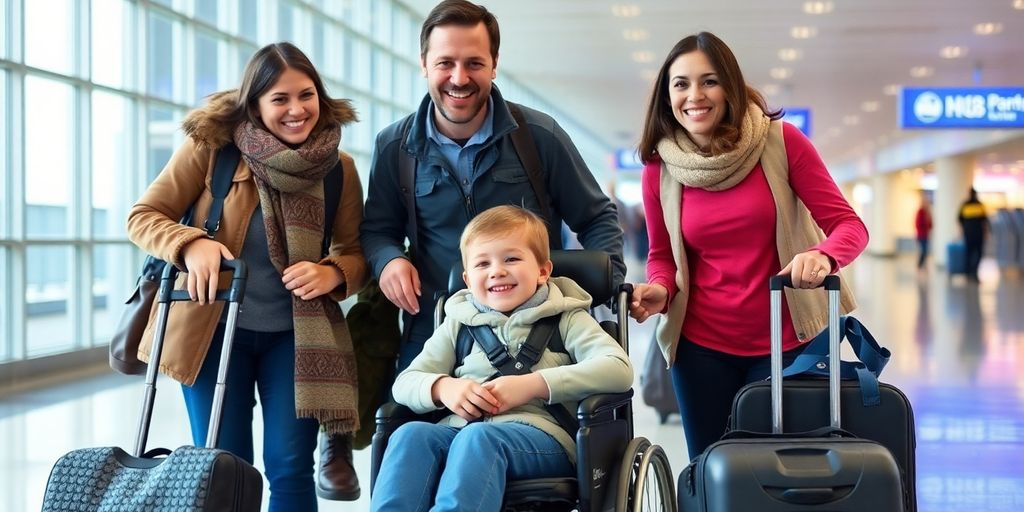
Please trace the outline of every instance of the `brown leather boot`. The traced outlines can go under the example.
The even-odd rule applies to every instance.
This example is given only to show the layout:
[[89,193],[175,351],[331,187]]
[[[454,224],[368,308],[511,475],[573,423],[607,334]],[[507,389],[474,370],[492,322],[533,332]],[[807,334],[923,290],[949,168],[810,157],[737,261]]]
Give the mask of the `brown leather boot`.
[[316,480],[316,493],[319,497],[330,500],[343,501],[356,501],[360,496],[361,490],[356,472],[353,465],[352,438],[347,435],[330,435],[325,432],[321,431],[319,435],[319,453],[318,468]]

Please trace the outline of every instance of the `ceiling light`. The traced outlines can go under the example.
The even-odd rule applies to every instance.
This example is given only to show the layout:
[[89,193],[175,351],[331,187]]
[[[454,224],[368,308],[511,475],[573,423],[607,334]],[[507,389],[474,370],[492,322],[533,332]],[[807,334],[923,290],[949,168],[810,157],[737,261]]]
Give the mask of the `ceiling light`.
[[934,72],[933,68],[926,66],[916,66],[910,69],[910,75],[915,78],[922,78],[931,76]]
[[959,46],[945,46],[940,51],[940,55],[942,58],[951,59],[959,58],[965,56],[967,53],[967,48]]
[[784,61],[794,61],[800,59],[803,53],[798,49],[794,48],[784,48],[779,50],[778,55],[779,58]]
[[974,32],[979,35],[991,35],[1000,33],[1002,31],[1003,27],[1002,23],[996,22],[987,22],[985,23],[979,23],[974,26]]
[[832,12],[834,8],[834,5],[832,1],[808,1],[803,4],[803,9],[805,13],[814,15],[819,14],[826,14]]
[[830,127],[827,133],[829,136],[834,137],[838,136],[842,132],[841,128],[834,126]]
[[777,67],[770,70],[770,76],[777,80],[784,80],[792,76],[792,70],[788,68],[781,67]]
[[623,36],[625,40],[632,41],[641,41],[649,39],[649,34],[646,30],[640,29],[625,29],[623,32]]
[[791,37],[798,39],[808,39],[817,36],[817,30],[815,27],[807,26],[796,26],[791,29]]
[[643,63],[647,63],[653,61],[654,57],[653,53],[649,51],[637,51],[632,53],[632,59],[637,62]]
[[612,6],[612,12],[614,16],[619,17],[635,17],[640,14],[640,10],[639,6],[632,4],[617,4]]
[[874,112],[878,111],[880,106],[878,101],[866,101],[861,104],[861,109],[865,112]]
[[855,115],[848,115],[843,117],[842,121],[845,125],[849,126],[853,126],[859,124],[859,117]]
[[883,89],[883,93],[890,96],[898,95],[900,91],[900,86],[896,84],[888,84]]
[[1013,7],[1015,9],[1020,10],[1024,10],[1024,0],[1014,0]]
[[779,93],[780,89],[777,84],[770,83],[765,85],[761,88],[761,92],[767,96],[773,96]]
[[656,70],[650,69],[648,68],[641,71],[641,75],[645,81],[651,83],[655,82],[658,78],[658,74]]

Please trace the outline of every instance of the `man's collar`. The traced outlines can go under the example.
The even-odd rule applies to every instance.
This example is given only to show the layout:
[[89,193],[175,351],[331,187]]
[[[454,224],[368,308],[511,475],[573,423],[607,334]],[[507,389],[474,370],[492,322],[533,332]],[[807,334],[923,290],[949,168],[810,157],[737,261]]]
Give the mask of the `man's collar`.
[[[481,144],[488,140],[493,133],[494,107],[494,98],[489,96],[487,104],[487,111],[483,122],[480,127],[465,143],[462,147],[467,147],[476,144]],[[459,145],[455,141],[438,130],[433,112],[437,107],[433,106],[430,114],[426,116],[425,124],[427,138],[435,142],[439,145],[450,144]]]

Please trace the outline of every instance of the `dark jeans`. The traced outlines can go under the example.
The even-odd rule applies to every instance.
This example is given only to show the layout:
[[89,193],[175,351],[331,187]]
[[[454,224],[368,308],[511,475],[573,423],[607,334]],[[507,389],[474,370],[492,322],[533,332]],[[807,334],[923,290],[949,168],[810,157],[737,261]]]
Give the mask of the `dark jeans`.
[[[255,392],[258,391],[263,414],[263,459],[270,490],[269,510],[273,512],[296,511],[317,511],[313,476],[318,427],[316,419],[296,418],[294,386],[294,331],[260,332],[237,329],[233,345],[226,386],[223,415],[217,446],[253,463],[253,409],[256,404]],[[220,324],[198,377],[193,386],[182,386],[194,441],[197,446],[205,445],[225,326]]]
[[929,241],[926,237],[925,239],[918,239],[919,249],[920,247],[920,253],[918,263],[918,268],[924,268],[928,252],[929,245]]
[[[770,356],[736,356],[702,347],[681,336],[677,349],[675,362],[671,369],[674,386],[682,418],[689,458],[693,459],[721,437],[727,428],[734,395],[746,384],[767,378],[770,373]],[[804,350],[802,346],[784,353],[784,367],[791,362]]]
[[983,253],[984,241],[984,237],[976,235],[972,236],[968,233],[965,233],[966,263],[966,273],[969,278],[976,280],[978,279],[978,270]]

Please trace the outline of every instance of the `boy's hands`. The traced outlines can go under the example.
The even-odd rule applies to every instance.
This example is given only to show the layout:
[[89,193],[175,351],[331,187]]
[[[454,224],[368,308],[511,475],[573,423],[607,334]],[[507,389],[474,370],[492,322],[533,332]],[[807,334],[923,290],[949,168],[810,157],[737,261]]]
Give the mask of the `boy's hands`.
[[431,393],[435,402],[439,401],[452,412],[468,421],[475,421],[485,414],[495,414],[499,412],[499,400],[489,391],[475,381],[468,379],[449,377],[443,377],[434,382]]
[[497,399],[500,405],[496,413],[502,413],[525,404],[536,398],[549,399],[549,390],[546,382],[540,374],[536,373],[522,375],[502,376],[482,384],[483,389],[491,392]]

